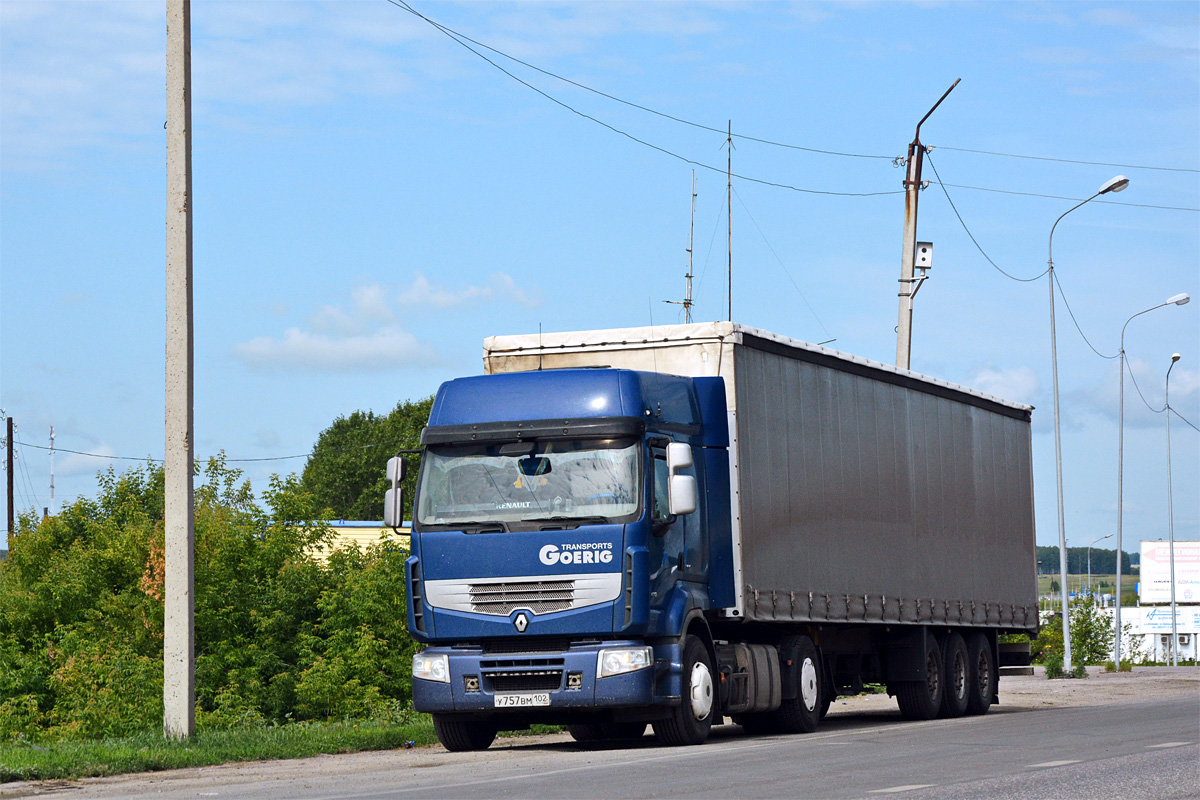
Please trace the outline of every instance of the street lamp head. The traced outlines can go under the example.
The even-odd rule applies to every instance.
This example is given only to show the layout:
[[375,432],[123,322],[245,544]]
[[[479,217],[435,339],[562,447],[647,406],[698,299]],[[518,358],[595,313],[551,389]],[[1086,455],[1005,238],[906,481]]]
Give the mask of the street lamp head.
[[1166,302],[1166,304],[1174,304],[1181,306],[1190,302],[1190,295],[1186,293],[1181,293],[1169,298]]
[[1181,356],[1179,353],[1174,353],[1171,358],[1172,364],[1173,364],[1179,360],[1180,360]]
[[1119,192],[1124,190],[1129,184],[1129,179],[1123,175],[1118,175],[1103,184],[1098,192],[1101,195],[1111,192]]

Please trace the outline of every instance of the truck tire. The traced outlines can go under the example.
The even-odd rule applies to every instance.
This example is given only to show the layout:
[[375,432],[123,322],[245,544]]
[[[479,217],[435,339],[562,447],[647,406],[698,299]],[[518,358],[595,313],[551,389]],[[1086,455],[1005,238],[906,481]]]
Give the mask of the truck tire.
[[945,640],[943,651],[944,670],[943,675],[943,694],[939,716],[943,718],[955,718],[963,715],[967,709],[970,691],[970,663],[965,642],[959,633],[953,631]]
[[779,645],[781,659],[792,660],[797,682],[795,698],[782,700],[780,707],[771,714],[775,730],[781,733],[806,733],[815,731],[829,704],[821,667],[821,658],[814,643],[808,636],[788,636]]
[[582,743],[590,743],[608,740],[624,740],[637,739],[643,736],[646,726],[646,722],[589,722],[583,723],[568,724],[566,728],[575,741]]
[[996,683],[998,675],[995,665],[992,650],[985,634],[976,632],[970,635],[967,641],[967,653],[969,669],[969,686],[966,713],[970,715],[981,715],[988,712],[996,691]]
[[683,649],[683,681],[681,703],[673,709],[670,717],[652,723],[656,735],[661,742],[670,746],[698,745],[703,743],[708,737],[714,717],[716,697],[714,689],[711,660],[707,649],[698,637],[687,635]]
[[938,643],[932,635],[927,635],[926,640],[925,662],[926,679],[919,681],[907,681],[894,683],[894,688],[900,711],[904,718],[912,720],[931,720],[937,717],[942,701],[943,673],[941,652]]
[[437,738],[446,749],[453,752],[472,751],[487,749],[494,740],[497,732],[497,726],[492,722],[477,720],[462,720],[447,715],[433,714],[433,722]]

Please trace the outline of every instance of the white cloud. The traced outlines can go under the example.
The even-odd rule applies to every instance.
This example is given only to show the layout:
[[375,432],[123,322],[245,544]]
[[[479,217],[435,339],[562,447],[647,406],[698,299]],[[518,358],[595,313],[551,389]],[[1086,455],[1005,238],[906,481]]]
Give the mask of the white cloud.
[[503,273],[494,273],[486,285],[467,285],[452,290],[431,282],[420,272],[415,272],[413,282],[397,292],[376,282],[352,289],[349,303],[324,305],[311,315],[305,326],[288,328],[281,337],[262,336],[235,344],[232,349],[232,355],[252,369],[264,371],[287,369],[326,372],[367,372],[430,364],[438,360],[434,348],[420,341],[397,322],[400,314],[429,309],[437,310],[444,320],[449,312],[471,309],[486,303],[514,302],[532,308],[538,304],[537,291],[519,286],[515,280]]
[[339,336],[304,331],[298,328],[289,328],[282,338],[259,337],[233,346],[233,354],[251,368],[258,370],[302,370],[328,372],[372,372],[430,363],[433,359],[433,352],[410,333],[397,326],[386,326],[369,333]]
[[1028,404],[1032,404],[1040,389],[1040,382],[1037,374],[1032,368],[1025,366],[1004,370],[988,366],[978,370],[973,374],[969,385],[980,391],[1002,399]]
[[93,475],[102,470],[113,462],[105,458],[98,458],[97,456],[111,457],[116,455],[115,451],[110,445],[104,444],[87,449],[87,456],[76,452],[57,457],[55,465],[55,473],[60,476]]
[[487,286],[470,285],[456,289],[449,289],[441,284],[432,284],[421,272],[416,272],[413,283],[401,290],[397,298],[402,306],[415,308],[431,307],[443,310],[463,307],[481,302],[513,301],[528,308],[535,308],[541,303],[537,291],[520,287],[509,274],[493,273]]

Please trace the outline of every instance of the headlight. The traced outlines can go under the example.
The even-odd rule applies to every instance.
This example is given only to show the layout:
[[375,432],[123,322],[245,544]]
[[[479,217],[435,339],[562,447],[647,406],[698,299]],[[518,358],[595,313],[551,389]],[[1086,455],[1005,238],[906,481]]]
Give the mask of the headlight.
[[413,656],[413,678],[446,683],[450,681],[448,662],[446,654],[429,655],[422,653]]
[[599,652],[597,669],[598,677],[604,677],[622,674],[646,668],[653,665],[653,648],[647,647],[620,649],[606,649]]

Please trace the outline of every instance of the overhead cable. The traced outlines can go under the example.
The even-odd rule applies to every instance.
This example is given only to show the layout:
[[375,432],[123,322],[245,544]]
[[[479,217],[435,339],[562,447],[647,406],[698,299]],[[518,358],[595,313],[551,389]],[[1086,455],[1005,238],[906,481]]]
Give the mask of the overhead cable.
[[[995,156],[1054,162],[1096,166],[1105,166],[1119,168],[1188,173],[1200,173],[1200,169],[1123,164],[1066,159],[1037,156],[996,152],[937,145],[938,149]],[[934,145],[930,145],[928,149],[933,149]]]
[[[448,29],[430,21],[436,28],[458,44],[510,78],[555,104],[612,132],[627,138],[634,142],[688,164],[721,174],[726,174],[726,170],[687,157],[642,139],[582,111],[579,110],[519,77],[460,39]],[[810,189],[735,173],[731,176],[746,181],[807,194],[852,197],[870,197],[903,194],[903,190],[868,192],[846,192]],[[403,4],[403,0],[386,0],[393,5],[417,13]]]
[[[54,447],[55,452],[62,453],[69,453],[88,457],[113,460],[123,460],[158,463],[162,463],[164,459],[149,457],[135,457],[110,455],[71,450],[59,447]],[[278,461],[312,457],[316,455],[316,451],[311,451],[307,453],[283,456],[254,458],[224,459],[225,463],[244,463]],[[399,440],[380,443],[322,451],[322,455],[356,451],[380,447],[388,447],[403,444],[405,440]],[[20,442],[14,439],[13,443],[48,451],[50,447]]]
[[739,193],[734,189],[735,194],[749,218],[785,274],[796,289],[802,300],[827,336],[831,335],[826,327],[782,260],[778,255],[744,202]]
[[1030,282],[1038,280],[1046,274],[1048,270],[1044,270],[1036,276],[1028,278],[1021,278],[1013,275],[997,265],[983,249],[974,236],[958,211],[946,188],[947,184],[943,183],[932,159],[926,150],[925,156],[938,179],[938,184],[942,189],[951,207],[964,230],[973,243],[989,264],[1003,275],[1015,281],[1022,282]]
[[[703,130],[726,135],[726,130],[713,127],[679,117],[636,103],[632,102],[565,77],[532,64],[463,34],[429,18],[417,11],[404,0],[386,0],[391,4],[403,9],[423,20],[446,34],[472,43],[513,62],[560,81],[624,105],[679,123]],[[895,156],[851,153],[808,147],[740,134],[733,134],[733,138],[779,147],[827,155],[866,159],[894,160]]]
[[[1081,198],[1043,194],[965,185],[945,184],[951,188],[956,188],[1012,195],[1034,197],[1078,202],[1086,198]],[[1094,200],[1093,203],[1141,208],[1178,211],[1200,212],[1200,208],[1188,207],[1176,207],[1103,200]]]
[[1107,360],[1116,359],[1121,354],[1106,355],[1097,350],[1083,332],[1068,302],[1056,272],[1053,276],[1054,282],[1059,286],[1059,293],[1064,305],[1067,309],[1070,316],[1078,332],[1090,349],[1098,356]]

